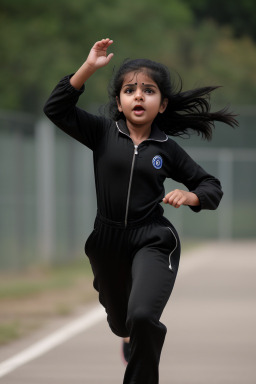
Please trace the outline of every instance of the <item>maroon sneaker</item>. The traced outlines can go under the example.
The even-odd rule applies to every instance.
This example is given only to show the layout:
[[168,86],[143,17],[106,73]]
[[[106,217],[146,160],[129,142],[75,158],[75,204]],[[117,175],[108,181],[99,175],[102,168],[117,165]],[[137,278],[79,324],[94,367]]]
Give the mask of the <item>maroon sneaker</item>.
[[122,341],[122,358],[125,364],[127,364],[129,362],[131,349],[129,341],[128,343],[123,340]]

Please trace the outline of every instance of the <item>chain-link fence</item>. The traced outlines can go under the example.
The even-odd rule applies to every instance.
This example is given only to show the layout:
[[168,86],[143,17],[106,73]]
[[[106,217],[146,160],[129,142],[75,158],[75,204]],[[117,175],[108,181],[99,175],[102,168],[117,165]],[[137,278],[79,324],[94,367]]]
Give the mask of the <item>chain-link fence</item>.
[[[36,121],[31,116],[0,113],[0,160],[1,164],[0,177],[1,181],[0,192],[0,269],[18,269],[37,264],[62,262],[83,255],[83,245],[92,228],[96,209],[96,204],[92,155],[91,151],[54,128],[47,120]],[[207,239],[246,238],[256,237],[256,180],[255,176],[256,164],[256,142],[250,142],[249,148],[229,147],[219,146],[206,148],[202,146],[185,148],[195,160],[211,173],[220,178],[224,191],[224,197],[217,211],[205,211],[197,215],[184,206],[177,210],[171,207],[165,207],[166,214],[176,227],[182,238],[203,238]],[[174,181],[166,180],[166,191],[179,187]]]

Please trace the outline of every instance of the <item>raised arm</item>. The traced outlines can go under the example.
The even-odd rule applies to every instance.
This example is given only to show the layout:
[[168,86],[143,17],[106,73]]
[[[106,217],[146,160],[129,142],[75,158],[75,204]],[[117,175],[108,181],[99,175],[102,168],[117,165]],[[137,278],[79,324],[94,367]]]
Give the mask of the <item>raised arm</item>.
[[107,55],[107,48],[114,42],[109,39],[103,39],[103,40],[96,42],[90,51],[87,59],[74,75],[65,76],[57,85],[52,92],[44,107],[44,111],[47,117],[57,126],[70,136],[89,147],[90,149],[94,149],[105,131],[106,127],[106,122],[104,118],[93,115],[81,109],[76,106],[78,100],[84,89],[84,82],[98,69],[108,64],[114,54]]
[[107,65],[110,61],[113,56],[113,53],[107,54],[107,50],[109,46],[114,42],[108,38],[96,42],[91,49],[89,54],[86,60],[83,64],[73,76],[70,80],[70,84],[76,89],[80,89],[89,77],[98,69]]

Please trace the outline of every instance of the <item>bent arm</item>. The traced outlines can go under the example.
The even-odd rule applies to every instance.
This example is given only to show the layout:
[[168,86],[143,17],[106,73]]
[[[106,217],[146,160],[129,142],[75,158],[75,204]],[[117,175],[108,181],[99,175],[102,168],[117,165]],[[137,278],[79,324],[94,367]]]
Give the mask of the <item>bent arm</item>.
[[[192,193],[186,197],[189,199],[186,201],[185,205],[189,205],[194,212],[198,212],[203,209],[215,210],[218,206],[223,195],[223,193],[220,182],[218,179],[208,173],[191,158],[179,145],[175,143],[175,159],[173,164],[173,168],[171,176],[174,180],[184,184],[188,188],[189,192],[185,191],[185,194]],[[191,200],[193,204],[189,204]],[[193,196],[196,195],[197,199]]]

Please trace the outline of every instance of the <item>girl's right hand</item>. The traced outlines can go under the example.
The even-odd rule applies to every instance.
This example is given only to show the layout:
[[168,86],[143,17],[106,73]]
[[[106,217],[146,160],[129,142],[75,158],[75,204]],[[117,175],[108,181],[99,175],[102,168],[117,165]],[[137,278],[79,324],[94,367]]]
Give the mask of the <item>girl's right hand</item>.
[[113,56],[113,52],[107,55],[107,50],[109,46],[114,42],[108,38],[97,42],[94,44],[87,58],[87,59],[74,75],[70,78],[70,84],[75,88],[79,90],[83,85],[93,74],[97,69],[107,65]]
[[96,42],[91,49],[86,61],[87,65],[92,69],[95,70],[102,67],[107,65],[110,61],[114,54],[112,53],[111,53],[107,55],[107,50],[109,46],[114,42],[108,38]]

